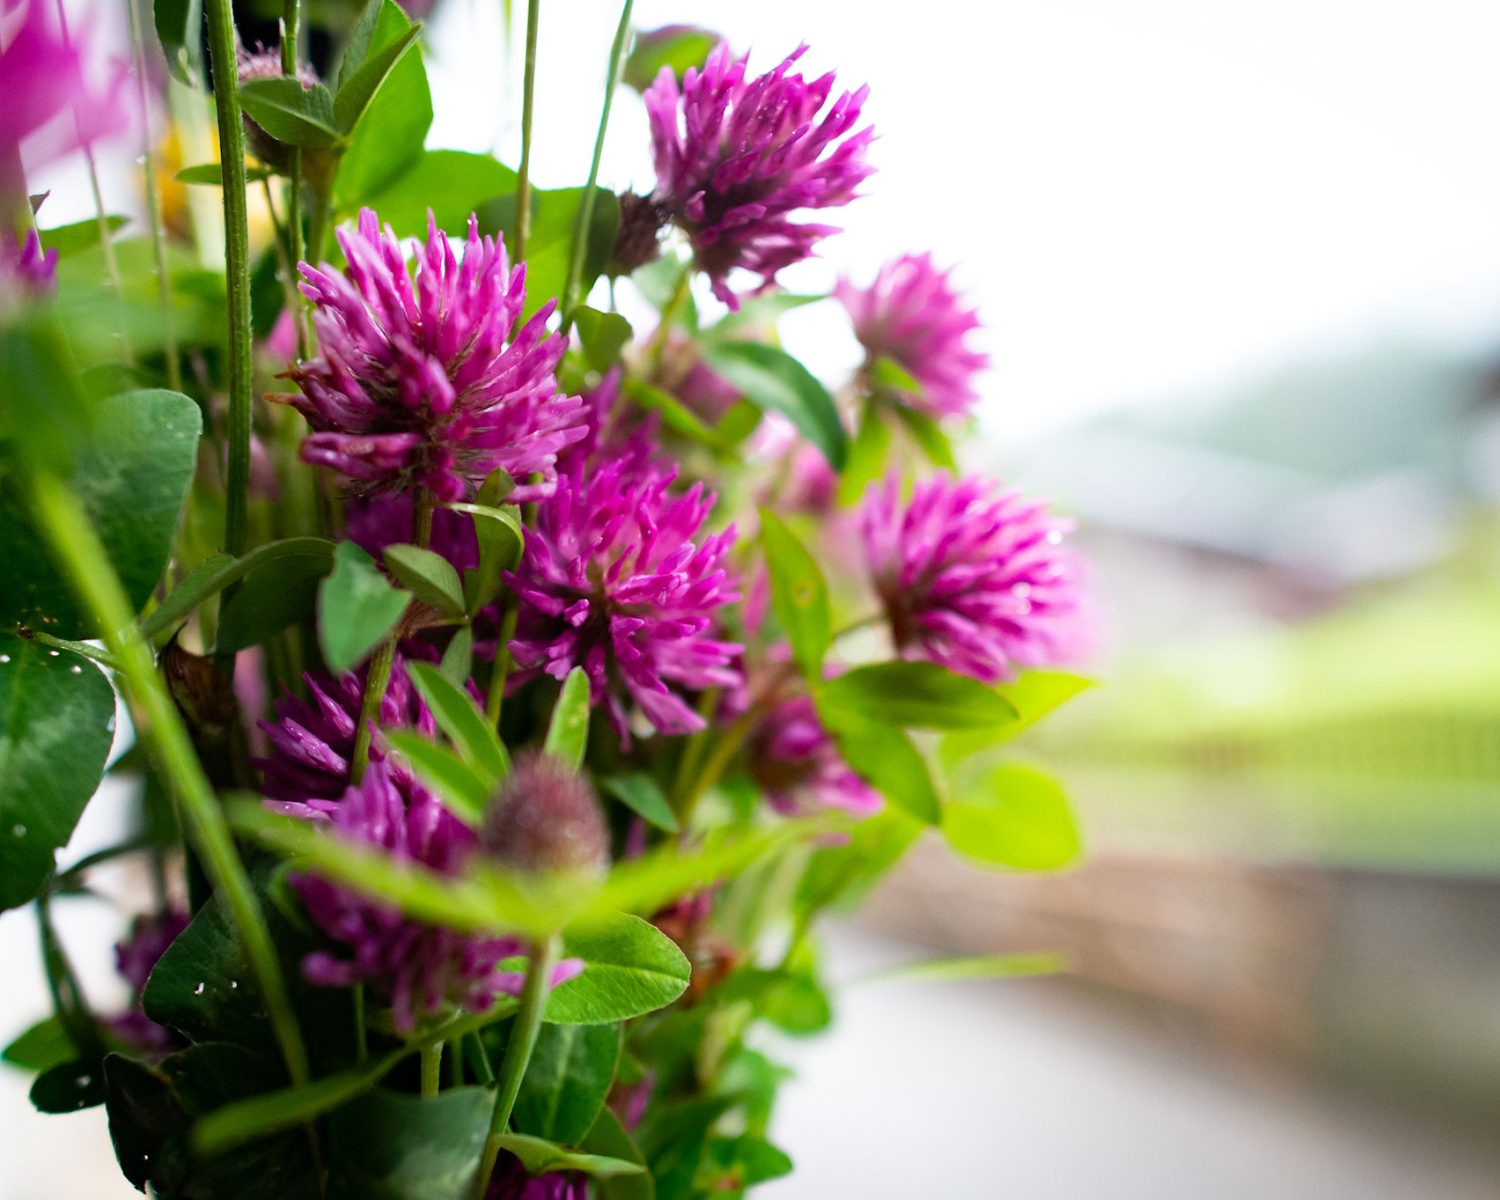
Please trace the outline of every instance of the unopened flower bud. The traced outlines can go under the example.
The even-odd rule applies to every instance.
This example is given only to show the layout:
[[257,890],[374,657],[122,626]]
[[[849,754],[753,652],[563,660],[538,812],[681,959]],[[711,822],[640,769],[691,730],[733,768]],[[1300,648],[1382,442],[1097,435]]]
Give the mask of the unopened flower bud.
[[609,864],[608,833],[602,809],[593,788],[586,778],[551,756],[537,754],[519,758],[486,815],[480,834],[481,846],[490,857],[530,873],[562,871],[602,872]]

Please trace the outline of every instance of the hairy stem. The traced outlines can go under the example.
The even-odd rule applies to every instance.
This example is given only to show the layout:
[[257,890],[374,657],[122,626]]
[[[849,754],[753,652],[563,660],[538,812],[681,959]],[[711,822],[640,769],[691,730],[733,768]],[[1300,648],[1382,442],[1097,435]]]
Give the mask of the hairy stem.
[[518,174],[516,201],[517,206],[515,232],[512,244],[512,262],[524,262],[526,244],[530,228],[530,160],[534,107],[535,72],[540,0],[528,0],[523,86],[522,151]]
[[228,461],[224,539],[225,552],[238,556],[244,552],[248,536],[248,496],[252,399],[250,272],[244,134],[237,92],[236,36],[230,0],[205,0],[220,150],[226,242],[226,269],[230,398],[227,428]]
[[611,50],[602,109],[593,150],[590,170],[579,212],[571,250],[562,306],[562,331],[565,336],[571,326],[573,311],[579,301],[583,267],[586,256],[595,200],[595,191],[614,94],[617,88],[624,47],[629,35],[634,0],[625,0]]
[[186,828],[214,888],[223,901],[260,990],[292,1083],[301,1084],[309,1079],[307,1055],[275,949],[258,900],[183,722],[153,661],[150,647],[133,622],[130,603],[105,551],[72,489],[48,473],[31,480],[35,518],[64,577],[93,617],[117,665],[131,709],[136,730],[178,806]]
[[552,934],[535,942],[530,954],[518,1012],[515,1018],[498,1075],[496,1101],[483,1151],[475,1195],[476,1200],[482,1200],[500,1150],[498,1139],[504,1135],[527,1067],[536,1044],[550,987],[550,977],[561,952],[561,935]]
[[430,1045],[423,1047],[420,1054],[421,1068],[420,1094],[424,1097],[436,1096],[440,1090],[441,1076],[441,1067],[445,1043],[440,1040]]

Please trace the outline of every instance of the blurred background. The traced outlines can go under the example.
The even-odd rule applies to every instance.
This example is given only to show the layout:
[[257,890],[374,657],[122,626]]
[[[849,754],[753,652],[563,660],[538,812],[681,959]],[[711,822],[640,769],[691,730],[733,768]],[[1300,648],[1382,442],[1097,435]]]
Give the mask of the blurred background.
[[[935,953],[1062,952],[1066,976],[1006,983],[852,985],[832,1035],[782,1048],[800,1066],[777,1130],[800,1173],[763,1191],[768,1200],[917,1195],[1129,1198],[1500,1197],[1500,162],[1491,150],[1500,116],[1500,10],[1476,0],[1079,0],[831,4],[638,0],[640,27],[692,20],[722,32],[764,70],[806,40],[806,67],[870,86],[878,171],[817,261],[784,274],[793,290],[825,289],[907,251],[934,251],[978,306],[991,363],[972,464],[1047,495],[1079,520],[1101,622],[1095,688],[1071,703],[1024,747],[1069,784],[1089,843],[1084,865],[1059,875],[1000,875],[956,865],[940,845],[914,855],[859,920],[829,933],[836,982]],[[438,0],[429,56],[437,120],[428,145],[517,154],[519,69],[505,69],[499,0]],[[534,177],[545,187],[582,181],[617,7],[611,0],[543,4]],[[78,1197],[122,1197],[98,1112],[45,1120],[30,1112],[19,1075],[0,1074],[0,1185],[20,1200],[59,1195],[43,1173],[60,1151],[103,1160]],[[1,921],[0,1041],[46,1006],[27,921]],[[822,303],[786,318],[787,344],[832,383],[860,359],[836,306]],[[644,112],[621,91],[600,181],[645,190],[652,181]],[[80,905],[62,916],[87,982],[108,997],[112,918]],[[85,176],[67,162],[51,168],[48,226],[91,214]],[[104,797],[73,841],[74,857],[110,840],[120,814]],[[136,207],[123,151],[104,154],[112,212]],[[124,27],[117,5],[68,0],[79,20]]]

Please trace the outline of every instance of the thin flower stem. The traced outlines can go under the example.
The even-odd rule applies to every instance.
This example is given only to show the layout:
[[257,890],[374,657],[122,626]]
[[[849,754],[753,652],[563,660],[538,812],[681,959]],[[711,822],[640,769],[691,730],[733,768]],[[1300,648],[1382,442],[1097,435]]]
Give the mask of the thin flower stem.
[[540,0],[528,0],[523,86],[522,151],[518,174],[516,200],[517,205],[515,234],[512,245],[512,261],[520,263],[525,259],[526,242],[529,235],[531,216],[530,158],[534,108],[535,72]]
[[[292,317],[294,323],[298,360],[306,359],[309,353],[310,339],[307,311],[296,285],[296,272],[303,255],[301,202],[302,184],[302,150],[298,147],[292,149],[287,189],[289,278],[288,282]],[[281,35],[281,59],[283,76],[296,78],[298,45],[300,33],[300,0],[284,0]]]
[[147,214],[154,255],[160,305],[162,309],[167,382],[170,389],[181,392],[182,377],[171,305],[171,283],[168,269],[160,190],[157,179],[150,124],[144,41],[137,4],[126,3],[132,47],[133,67],[136,78],[139,108],[144,136],[143,177]]
[[507,595],[502,604],[501,623],[486,702],[486,716],[491,726],[498,729],[502,711],[505,689],[512,662],[510,643],[514,636],[518,620],[518,602],[513,593]]
[[680,312],[690,295],[693,265],[690,259],[684,266],[666,306],[662,310],[660,322],[648,347],[646,357],[651,372],[654,376],[660,366],[671,330]]
[[629,35],[634,0],[625,0],[611,50],[602,109],[593,150],[590,171],[581,203],[571,250],[562,306],[561,332],[566,336],[571,326],[574,309],[579,301],[583,267],[586,257],[595,201],[595,192],[613,97],[617,88],[624,47]]
[[108,652],[88,643],[58,638],[44,632],[26,628],[16,630],[19,637],[35,641],[58,650],[67,651],[90,659],[109,669],[116,669],[115,660]]
[[361,780],[368,765],[373,732],[378,721],[380,708],[388,688],[391,676],[397,639],[393,636],[386,639],[376,651],[370,662],[363,695],[351,770],[352,782],[357,783]]
[[185,827],[241,941],[248,964],[258,984],[293,1085],[309,1080],[308,1059],[277,955],[260,906],[224,818],[180,716],[153,661],[150,648],[133,621],[130,602],[73,490],[50,474],[39,474],[32,479],[33,506],[37,521],[65,578],[103,632],[103,639],[117,662],[137,731],[179,808]]
[[420,1053],[421,1069],[420,1094],[424,1097],[436,1096],[440,1089],[442,1060],[445,1043],[440,1040],[430,1045],[423,1047]]
[[252,379],[249,239],[243,127],[238,99],[236,36],[230,0],[205,0],[219,137],[226,241],[226,269],[230,398],[227,429],[228,459],[224,537],[224,551],[237,556],[244,552],[248,535],[248,496],[252,410]]
[[[75,107],[74,112],[75,131],[78,131],[89,179],[105,268],[115,294],[119,312],[120,326],[119,331],[122,359],[126,366],[134,367],[134,356],[125,327],[124,314],[125,297],[123,281],[114,248],[92,143],[83,136]],[[55,0],[63,46],[71,48],[71,38],[66,10],[63,0]]]
[[513,1023],[498,1076],[496,1101],[482,1155],[480,1172],[476,1183],[475,1200],[482,1200],[500,1150],[498,1139],[504,1135],[541,1027],[553,969],[561,955],[561,936],[555,933],[535,941],[530,954],[518,1012]]
[[369,1058],[365,987],[364,983],[356,983],[353,987],[353,997],[356,1049],[357,1062],[364,1063]]

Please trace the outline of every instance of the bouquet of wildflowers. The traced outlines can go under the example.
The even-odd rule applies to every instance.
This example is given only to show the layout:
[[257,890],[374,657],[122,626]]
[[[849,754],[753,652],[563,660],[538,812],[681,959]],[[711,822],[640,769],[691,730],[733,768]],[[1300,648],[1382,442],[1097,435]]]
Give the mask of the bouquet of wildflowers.
[[[699,28],[634,33],[624,3],[586,183],[545,191],[528,177],[538,0],[529,5],[520,163],[425,146],[432,113],[419,22],[395,0],[318,8],[316,31],[289,0],[270,48],[237,30],[227,0],[162,0],[132,15],[130,61],[99,71],[97,47],[48,0],[5,0],[0,73],[9,100],[0,130],[0,700],[0,908],[34,908],[56,1010],[5,1050],[48,1113],[103,1104],[123,1175],[157,1197],[649,1199],[738,1194],[792,1167],[767,1136],[782,1069],[766,1030],[811,1034],[830,1019],[817,950],[817,919],[854,903],[930,826],[968,859],[1010,869],[1060,866],[1078,847],[1061,791],[1004,744],[1083,685],[1058,669],[1081,648],[1080,572],[1064,520],[1000,483],[959,473],[952,446],[976,398],[975,315],[929,256],[905,255],[820,297],[781,291],[777,272],[814,254],[873,174],[865,92],[802,74],[800,47],[767,71]],[[141,886],[117,951],[130,1005],[100,1009],[79,985],[52,914],[114,858],[139,863]],[[139,140],[145,216],[52,227],[38,184],[55,158],[111,138]],[[842,306],[867,357],[832,391],[778,344],[783,313],[825,300]],[[644,101],[657,179],[649,194],[615,194],[597,180],[611,103]],[[106,771],[134,789],[140,819],[128,841],[78,861],[62,852]],[[135,735],[111,761],[117,694]],[[950,968],[970,974],[1035,966],[1001,957]]]

